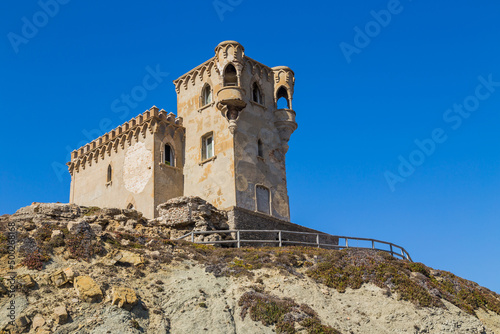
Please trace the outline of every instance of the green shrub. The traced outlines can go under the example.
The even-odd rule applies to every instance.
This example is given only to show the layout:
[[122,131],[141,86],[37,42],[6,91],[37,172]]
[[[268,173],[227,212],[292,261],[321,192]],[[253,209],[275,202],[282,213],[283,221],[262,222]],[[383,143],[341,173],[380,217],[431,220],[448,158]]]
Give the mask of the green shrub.
[[413,262],[414,263],[409,263],[408,268],[413,272],[418,272],[428,277],[430,276],[430,274],[426,266],[421,263],[417,263]]
[[329,326],[322,325],[315,311],[305,304],[299,305],[291,299],[287,298],[280,298],[262,292],[250,291],[242,295],[237,305],[242,306],[241,316],[243,321],[248,313],[253,321],[258,321],[267,326],[274,325],[277,333],[293,334],[297,332],[295,329],[295,324],[298,320],[296,319],[302,319],[299,324],[307,329],[308,334],[316,333],[339,334],[341,333]]

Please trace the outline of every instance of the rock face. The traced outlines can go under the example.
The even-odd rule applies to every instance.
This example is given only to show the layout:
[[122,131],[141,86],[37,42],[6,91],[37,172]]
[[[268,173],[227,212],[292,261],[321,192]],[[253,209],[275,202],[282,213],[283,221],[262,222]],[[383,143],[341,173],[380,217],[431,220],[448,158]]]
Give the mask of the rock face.
[[[384,256],[373,250],[348,250],[340,251],[311,248],[255,248],[229,249],[195,245],[168,239],[174,229],[223,227],[218,219],[225,220],[212,208],[203,208],[204,203],[195,200],[183,200],[181,207],[191,207],[192,211],[175,212],[176,202],[165,208],[164,217],[176,216],[162,222],[145,220],[133,210],[83,208],[69,205],[47,205],[37,204],[14,215],[0,217],[0,232],[5,233],[6,223],[16,221],[19,245],[30,244],[48,257],[40,266],[41,270],[29,269],[23,260],[31,255],[19,251],[15,269],[17,276],[15,296],[8,296],[11,286],[7,279],[0,280],[0,333],[74,333],[78,334],[125,333],[157,333],[162,334],[227,333],[234,334],[275,333],[287,326],[289,333],[340,333],[344,334],[401,333],[466,333],[489,334],[500,333],[500,296],[484,288],[446,272]],[[94,252],[88,260],[69,256],[82,235],[87,236],[77,246],[100,246],[102,251]],[[0,240],[0,277],[8,278],[7,255]],[[70,221],[83,228],[75,234],[67,228]],[[282,314],[284,319],[261,318],[273,314]],[[8,306],[15,303],[15,313],[11,320]],[[94,232],[92,225],[102,227],[102,232]],[[248,296],[253,296],[255,304],[248,304]]]
[[[198,197],[178,197],[158,206],[160,214],[159,218],[148,220],[143,218],[142,214],[134,210],[125,209],[82,207],[71,204],[49,203],[34,203],[30,206],[19,209],[13,216],[2,216],[0,222],[5,221],[14,222],[19,232],[26,232],[30,234],[35,230],[46,225],[56,225],[57,229],[52,230],[50,238],[56,240],[64,236],[63,229],[65,229],[75,236],[87,231],[98,236],[108,233],[124,233],[141,234],[145,236],[174,239],[188,233],[193,230],[199,231],[228,230],[227,213],[217,209],[212,205]],[[232,239],[229,234],[215,234],[208,236],[197,236],[196,240],[200,241],[215,240],[223,240]]]

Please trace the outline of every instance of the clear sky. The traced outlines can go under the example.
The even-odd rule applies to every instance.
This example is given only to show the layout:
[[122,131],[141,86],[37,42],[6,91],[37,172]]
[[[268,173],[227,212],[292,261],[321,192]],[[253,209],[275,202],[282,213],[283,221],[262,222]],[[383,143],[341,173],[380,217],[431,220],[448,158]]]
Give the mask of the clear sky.
[[[0,214],[11,213],[34,202],[68,202],[70,177],[65,165],[72,150],[155,105],[170,112],[176,112],[176,95],[173,80],[213,56],[214,47],[223,40],[236,40],[243,44],[247,55],[269,66],[287,65],[295,71],[296,81],[293,104],[299,126],[291,138],[287,161],[288,188],[293,222],[334,234],[377,238],[403,245],[415,260],[435,268],[451,271],[500,293],[500,242],[500,3],[488,0],[464,1],[381,0],[295,1],[228,0],[184,1],[95,1],[61,0],[24,1],[5,0],[0,3],[0,105],[2,112],[0,139]],[[155,89],[141,90],[144,77],[151,71],[160,72]],[[134,91],[136,97],[127,105],[120,99]]]

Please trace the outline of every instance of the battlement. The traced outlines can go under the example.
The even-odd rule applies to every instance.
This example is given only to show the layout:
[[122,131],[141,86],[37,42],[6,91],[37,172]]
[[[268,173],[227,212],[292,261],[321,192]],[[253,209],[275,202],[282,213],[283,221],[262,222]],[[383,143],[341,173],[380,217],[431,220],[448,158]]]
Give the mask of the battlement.
[[80,168],[85,169],[86,164],[91,165],[93,161],[98,162],[99,158],[103,159],[105,154],[110,155],[112,150],[116,153],[119,148],[124,149],[126,143],[131,144],[133,138],[138,139],[139,135],[145,137],[148,129],[152,135],[161,124],[175,128],[175,133],[180,130],[184,135],[183,120],[181,117],[177,117],[172,113],[168,113],[164,110],[159,110],[155,105],[149,109],[121,125],[71,153],[71,161],[67,163],[71,175]]

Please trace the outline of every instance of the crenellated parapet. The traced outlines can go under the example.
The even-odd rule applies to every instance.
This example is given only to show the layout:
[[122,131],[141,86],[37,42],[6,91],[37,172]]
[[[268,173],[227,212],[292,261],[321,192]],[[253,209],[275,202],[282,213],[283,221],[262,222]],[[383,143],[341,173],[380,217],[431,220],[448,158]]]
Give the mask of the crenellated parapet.
[[182,76],[175,80],[173,82],[176,88],[177,93],[180,93],[181,89],[187,90],[190,84],[193,86],[196,84],[196,80],[203,81],[205,75],[210,77],[215,73],[220,74],[216,65],[215,57],[208,60]]
[[78,172],[80,168],[84,169],[92,164],[104,159],[105,155],[110,156],[113,151],[116,153],[119,149],[124,149],[132,144],[133,140],[138,141],[141,135],[144,139],[148,133],[153,134],[163,126],[170,129],[174,136],[181,136],[182,140],[185,135],[185,130],[183,126],[183,121],[181,117],[177,117],[172,113],[168,113],[164,110],[159,110],[155,105],[153,107],[134,118],[76,150],[71,153],[71,161],[67,163],[71,176],[75,171]]
[[233,64],[235,67],[237,72],[237,76],[240,77],[243,70],[247,65],[251,70],[252,75],[256,75],[271,83],[275,75],[273,69],[249,57],[244,54],[244,48],[240,43],[233,41],[226,41],[219,44],[215,49],[215,56],[173,81],[176,88],[177,93],[181,93],[181,89],[186,90],[191,86],[195,86],[197,81],[204,82],[208,77],[212,77],[215,73],[221,80],[225,69],[228,64]]
[[266,80],[269,82],[273,81],[274,73],[273,69],[251,58],[247,57],[246,58],[246,66],[250,66],[252,75],[256,75],[264,80]]

